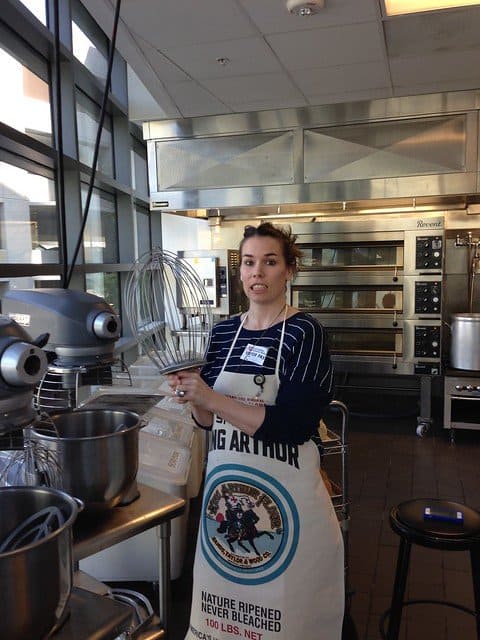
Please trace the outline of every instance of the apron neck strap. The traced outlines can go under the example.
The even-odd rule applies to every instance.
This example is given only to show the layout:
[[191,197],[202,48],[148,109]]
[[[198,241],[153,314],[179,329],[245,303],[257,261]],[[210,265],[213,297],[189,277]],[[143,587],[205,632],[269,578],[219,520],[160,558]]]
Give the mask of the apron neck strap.
[[247,317],[246,313],[240,324],[235,335],[223,364],[219,375],[223,373],[230,357],[237,340],[241,330],[242,329]]
[[[279,381],[280,357],[284,339],[286,320],[288,309],[288,305],[285,305],[284,315],[283,320],[279,346],[276,363],[275,370],[275,376]],[[229,360],[239,335],[241,331],[246,320],[248,314],[246,313],[237,330],[228,352],[223,364],[219,375],[223,373]]]

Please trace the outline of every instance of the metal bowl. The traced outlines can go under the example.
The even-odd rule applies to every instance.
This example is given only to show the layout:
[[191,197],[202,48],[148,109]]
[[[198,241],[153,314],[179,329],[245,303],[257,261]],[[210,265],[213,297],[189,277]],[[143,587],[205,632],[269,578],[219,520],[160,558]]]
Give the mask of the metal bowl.
[[61,488],[71,495],[81,499],[85,505],[85,511],[96,511],[109,509],[116,506],[126,499],[134,489],[138,466],[138,431],[145,424],[136,413],[128,411],[100,409],[76,410],[48,417],[48,421],[32,429],[32,438],[50,450],[55,457],[60,468]]
[[0,487],[0,542],[4,541],[23,523],[33,516],[48,508],[58,509],[62,515],[62,524],[33,542],[30,536],[25,543],[0,554],[0,638],[19,640],[31,640],[35,638],[44,638],[58,627],[64,621],[72,587],[73,564],[72,543],[72,527],[80,508],[72,497],[60,491],[44,487]]

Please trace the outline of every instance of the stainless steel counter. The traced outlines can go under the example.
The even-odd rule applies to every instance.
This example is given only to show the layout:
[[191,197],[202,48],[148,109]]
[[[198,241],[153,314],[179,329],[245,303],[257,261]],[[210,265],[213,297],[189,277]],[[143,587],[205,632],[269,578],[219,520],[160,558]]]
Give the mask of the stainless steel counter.
[[[170,521],[184,511],[186,503],[184,499],[171,495],[143,484],[138,484],[140,496],[128,505],[119,506],[100,514],[80,514],[73,528],[73,552],[75,564],[89,556],[154,527],[158,527],[159,535],[159,614],[161,626],[168,638],[168,629],[170,605]],[[90,640],[91,636],[73,636],[81,640]]]
[[133,617],[133,609],[125,604],[117,602],[113,599],[95,594],[83,589],[73,588],[68,606],[68,616],[64,624],[51,636],[51,640],[113,640],[129,629],[130,623]]

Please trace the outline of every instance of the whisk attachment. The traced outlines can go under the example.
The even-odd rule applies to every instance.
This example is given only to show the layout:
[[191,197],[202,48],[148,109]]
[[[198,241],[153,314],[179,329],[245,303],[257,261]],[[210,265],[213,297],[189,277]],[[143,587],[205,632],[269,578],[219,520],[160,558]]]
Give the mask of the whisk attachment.
[[58,507],[51,505],[33,514],[24,520],[5,538],[0,543],[0,553],[6,553],[20,548],[38,541],[46,537],[51,533],[61,528],[65,522],[65,518]]
[[173,373],[178,371],[202,366],[205,362],[205,354],[209,345],[212,326],[212,316],[211,305],[201,280],[190,264],[172,252],[156,249],[142,255],[132,266],[126,289],[126,310],[133,333],[145,352],[161,374]]
[[41,443],[34,440],[31,436],[31,426],[23,429],[23,444],[21,448],[3,451],[0,466],[0,486],[45,486],[62,489],[62,470],[56,455],[49,449]]

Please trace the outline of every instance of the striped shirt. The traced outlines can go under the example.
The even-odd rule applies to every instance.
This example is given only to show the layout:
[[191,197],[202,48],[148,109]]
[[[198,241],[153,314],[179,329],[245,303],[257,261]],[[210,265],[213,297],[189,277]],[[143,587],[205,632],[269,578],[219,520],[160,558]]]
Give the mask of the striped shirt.
[[[263,440],[301,444],[317,433],[318,424],[325,408],[333,397],[333,370],[326,341],[326,333],[322,325],[309,314],[299,312],[286,320],[284,340],[280,357],[279,377],[280,383],[275,405],[265,407],[266,413],[264,421],[255,434],[255,438]],[[226,366],[225,371],[253,375],[261,373],[265,375],[274,374],[280,341],[283,320],[264,330],[249,330],[242,328]],[[202,378],[212,387],[218,377],[240,324],[240,316],[235,316],[214,326],[205,365],[202,370]],[[269,349],[262,366],[239,358],[249,343]]]

